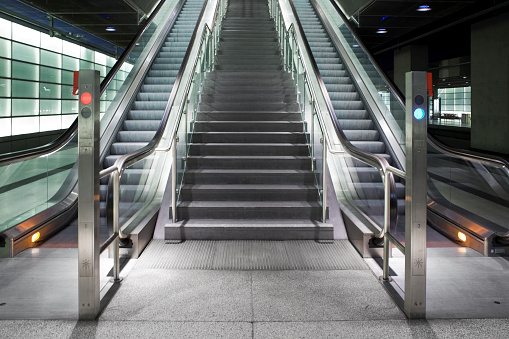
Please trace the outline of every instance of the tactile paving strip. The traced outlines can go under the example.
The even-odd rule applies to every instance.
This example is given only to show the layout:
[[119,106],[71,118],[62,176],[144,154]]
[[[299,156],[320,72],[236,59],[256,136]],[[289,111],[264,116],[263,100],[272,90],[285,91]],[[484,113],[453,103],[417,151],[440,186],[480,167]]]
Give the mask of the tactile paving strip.
[[346,239],[330,242],[302,241],[188,241],[177,243],[161,240],[153,240],[145,250],[136,264],[135,269],[191,269],[214,270],[364,270],[368,268],[360,256]]

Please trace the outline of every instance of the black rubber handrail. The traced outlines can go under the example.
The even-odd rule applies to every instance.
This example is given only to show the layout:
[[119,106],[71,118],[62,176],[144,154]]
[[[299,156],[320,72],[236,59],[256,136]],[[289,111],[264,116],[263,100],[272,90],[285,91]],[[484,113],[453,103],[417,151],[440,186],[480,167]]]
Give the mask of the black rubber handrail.
[[[121,176],[124,169],[137,162],[143,159],[154,152],[158,144],[163,136],[178,89],[182,80],[182,77],[190,56],[191,51],[195,43],[197,32],[199,28],[206,8],[209,0],[205,0],[191,38],[180,68],[173,86],[162,118],[158,128],[152,140],[144,147],[134,152],[126,154],[117,159],[113,165],[109,168],[115,167]],[[106,205],[107,224],[111,226],[112,222],[113,210],[114,206],[113,201],[113,195],[108,193]],[[112,192],[113,190],[113,179],[111,174],[108,180],[108,192]],[[121,229],[118,236],[122,239],[124,239],[128,236],[122,234]],[[218,0],[218,5],[221,3]],[[109,171],[106,169],[102,171]]]
[[[70,141],[77,134],[78,119],[76,119],[64,133],[54,140],[47,144],[29,149],[0,155],[0,167],[12,163],[27,160],[57,151]],[[102,95],[116,74],[135,47],[141,37],[146,31],[149,26],[164,4],[166,0],[161,0],[143,26],[138,32],[135,37],[130,43],[117,61],[100,84],[100,95]]]
[[[352,144],[347,138],[343,131],[335,114],[335,111],[315,59],[312,52],[295,7],[293,1],[289,0],[290,5],[307,53],[314,71],[317,76],[317,80],[324,97],[329,115],[332,121],[337,136],[347,153],[356,158],[378,169],[382,177],[384,176],[390,166],[387,160],[384,158],[375,154],[361,150]],[[394,177],[392,173],[389,173],[388,177],[390,182],[390,214],[389,219],[391,225],[395,225],[398,217],[397,212],[397,204],[396,187]],[[382,238],[384,234],[383,228],[381,232],[376,238]]]

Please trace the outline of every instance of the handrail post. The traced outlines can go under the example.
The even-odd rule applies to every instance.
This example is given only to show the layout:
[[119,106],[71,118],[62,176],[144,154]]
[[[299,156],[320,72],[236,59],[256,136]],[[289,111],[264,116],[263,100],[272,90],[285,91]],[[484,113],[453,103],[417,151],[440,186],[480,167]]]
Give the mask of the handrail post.
[[177,144],[178,138],[179,137],[175,136],[172,147],[172,181],[172,223],[176,223],[177,219],[176,202],[177,170]]
[[389,170],[384,173],[384,229],[383,252],[383,280],[388,282],[389,278],[389,267],[390,247],[390,243],[387,235],[390,231],[390,195]]
[[327,160],[327,140],[324,135],[322,135],[323,145],[323,157],[322,164],[323,162],[322,172],[323,170],[322,177],[322,200],[323,198],[322,207],[322,222],[326,224],[327,216],[327,167],[328,169]]
[[314,128],[315,130],[314,121],[314,115],[316,114],[315,110],[314,101],[311,101],[311,117],[310,115],[311,121],[310,136],[311,156],[311,169],[314,173],[315,168],[314,157],[315,157],[314,146]]
[[113,248],[114,266],[112,282],[117,283],[121,281],[120,274],[120,262],[119,235],[120,231],[119,226],[119,205],[120,183],[120,175],[117,169],[112,173],[113,187],[113,233],[117,235],[113,243]]

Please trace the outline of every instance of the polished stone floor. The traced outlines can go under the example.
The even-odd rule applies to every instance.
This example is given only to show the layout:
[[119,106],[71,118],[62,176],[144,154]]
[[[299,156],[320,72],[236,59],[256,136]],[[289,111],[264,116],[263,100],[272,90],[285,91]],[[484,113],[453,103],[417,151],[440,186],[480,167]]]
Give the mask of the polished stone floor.
[[[485,258],[462,248],[428,248],[428,320],[408,320],[378,280],[377,261],[357,259],[362,263],[351,266],[341,263],[326,269],[310,266],[306,269],[255,269],[251,266],[233,270],[219,269],[175,269],[168,265],[152,266],[142,259],[128,261],[122,272],[124,280],[96,321],[88,322],[77,321],[77,262],[75,249],[42,249],[26,251],[14,259],[0,259],[0,320],[3,338],[285,338],[366,338],[370,337],[391,338],[506,338],[509,328],[509,299],[506,291],[509,269],[505,258]],[[498,289],[499,313],[489,312],[481,303],[493,297]],[[255,245],[251,244],[242,250],[244,262],[257,261]],[[102,257],[102,286],[111,286],[106,276],[111,262],[107,257]],[[391,266],[397,281],[401,258],[395,253]],[[463,310],[453,303],[464,292]],[[150,245],[146,253],[154,246],[164,248],[159,241]],[[351,247],[348,241],[342,240],[341,247]],[[477,272],[467,271],[469,261],[472,266]],[[152,255],[165,256],[163,252],[152,251]],[[293,245],[284,243],[286,251]],[[484,287],[485,295],[476,289]],[[471,299],[467,296],[477,290]]]

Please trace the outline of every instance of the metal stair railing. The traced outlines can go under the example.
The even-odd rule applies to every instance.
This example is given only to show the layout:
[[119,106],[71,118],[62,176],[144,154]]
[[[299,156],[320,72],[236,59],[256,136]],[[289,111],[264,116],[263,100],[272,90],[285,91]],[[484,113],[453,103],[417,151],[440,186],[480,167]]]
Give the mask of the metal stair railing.
[[[113,165],[100,172],[100,178],[110,175],[109,184],[112,194],[108,195],[107,214],[112,216],[113,229],[118,233],[111,236],[109,240],[114,241],[116,237],[125,239],[129,236],[123,233],[122,227],[119,222],[119,210],[120,178],[126,168],[143,160],[154,154],[166,154],[171,150],[172,164],[172,214],[175,221],[177,194],[177,173],[178,169],[177,150],[179,141],[187,152],[188,146],[188,132],[192,132],[192,126],[199,102],[203,80],[207,72],[213,71],[216,50],[219,42],[219,33],[221,29],[221,23],[226,11],[227,0],[211,0],[204,3],[198,24],[195,28],[193,35],[170,95],[161,123],[152,141],[145,147],[135,152],[124,155],[117,159]],[[156,178],[165,177],[160,173],[153,173],[152,176]],[[185,156],[180,164],[185,169]],[[179,132],[184,135],[183,141],[179,137]],[[188,119],[189,111],[193,115],[192,119]],[[200,36],[199,44],[195,38]],[[143,205],[148,207],[149,201]]]
[[[335,115],[334,109],[328,96],[326,89],[297,15],[293,3],[283,0],[269,0],[269,6],[271,15],[275,20],[278,31],[286,69],[290,71],[297,83],[302,100],[301,105],[305,114],[305,110],[309,105],[312,115],[316,114],[323,136],[324,149],[333,154],[347,153],[353,157],[376,168],[381,176],[384,186],[384,225],[374,237],[380,239],[389,240],[393,242],[404,251],[404,247],[400,242],[390,235],[390,226],[396,223],[397,215],[395,196],[395,187],[394,174],[404,178],[405,173],[399,169],[390,165],[385,158],[362,150],[351,144],[344,134]],[[306,105],[305,98],[306,90],[310,95],[310,99]],[[303,74],[303,79],[299,80],[299,74]],[[285,11],[281,7],[285,5]],[[301,85],[304,90],[300,91]],[[289,17],[291,12],[293,18]]]

